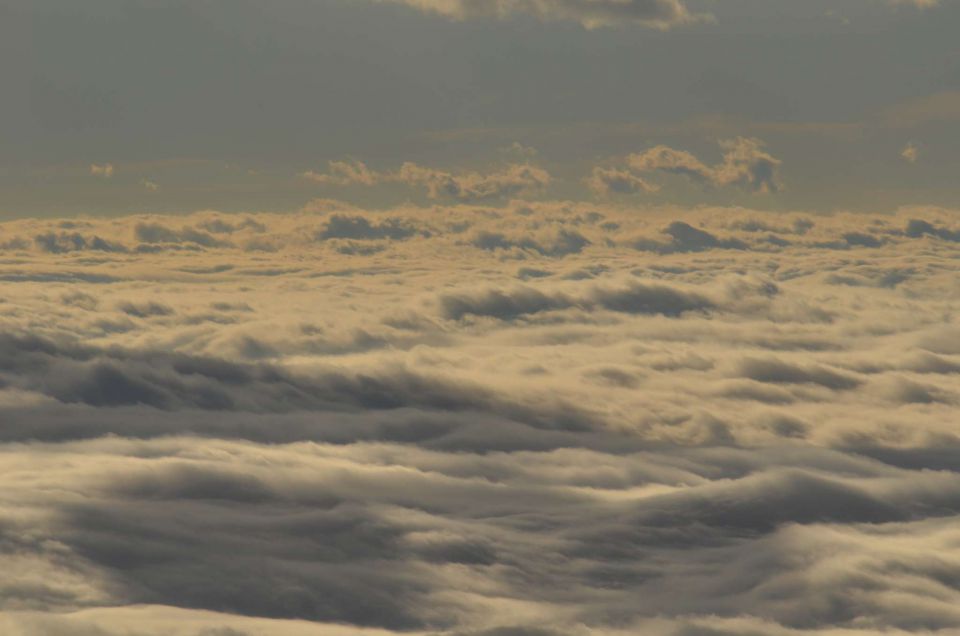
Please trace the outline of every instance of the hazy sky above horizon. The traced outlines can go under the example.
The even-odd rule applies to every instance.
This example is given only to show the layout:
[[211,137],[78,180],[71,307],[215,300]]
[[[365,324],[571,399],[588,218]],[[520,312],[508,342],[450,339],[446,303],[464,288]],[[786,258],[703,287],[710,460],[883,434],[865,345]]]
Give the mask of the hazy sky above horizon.
[[[633,2],[560,0],[240,0],[1,0],[0,5],[0,62],[5,98],[0,105],[0,214],[10,217],[196,210],[292,210],[314,197],[334,197],[380,206],[425,199],[424,189],[392,176],[406,161],[454,175],[469,171],[496,175],[512,163],[533,163],[551,176],[527,196],[590,200],[599,194],[587,184],[594,168],[621,169],[626,157],[664,145],[713,167],[724,161],[720,142],[740,137],[759,140],[779,165],[776,192],[667,171],[662,163],[633,174],[659,173],[652,188],[622,186],[601,195],[630,203],[738,204],[771,209],[891,211],[905,204],[951,205],[957,196],[960,161],[960,3],[919,1],[647,0]],[[374,183],[321,182],[301,175],[326,173],[330,161],[357,160],[385,176]]]

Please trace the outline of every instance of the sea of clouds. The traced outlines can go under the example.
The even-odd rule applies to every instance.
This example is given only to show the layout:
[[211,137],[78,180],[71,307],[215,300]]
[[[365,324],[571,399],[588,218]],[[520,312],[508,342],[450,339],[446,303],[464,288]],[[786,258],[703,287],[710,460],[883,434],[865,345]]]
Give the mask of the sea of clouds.
[[434,634],[454,636],[658,636],[956,634],[960,628],[960,226],[956,211],[915,207],[891,215],[770,213],[728,208],[652,208],[557,202],[363,209],[320,199],[296,214],[150,216],[12,221],[0,224],[0,631],[15,636],[255,636]]

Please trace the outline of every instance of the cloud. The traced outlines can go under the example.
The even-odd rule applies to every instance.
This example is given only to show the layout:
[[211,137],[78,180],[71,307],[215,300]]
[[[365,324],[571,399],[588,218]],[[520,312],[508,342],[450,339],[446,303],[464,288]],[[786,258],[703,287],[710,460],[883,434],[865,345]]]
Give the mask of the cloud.
[[857,379],[819,366],[809,367],[796,366],[773,358],[771,359],[747,359],[741,362],[738,370],[740,375],[761,382],[779,384],[808,383],[815,384],[836,390],[845,390],[857,387],[860,383]]
[[509,290],[489,289],[470,293],[460,292],[441,295],[439,302],[444,316],[451,319],[460,319],[468,315],[479,316],[489,316],[507,320],[541,312],[574,308],[589,310],[600,309],[631,314],[660,314],[668,316],[677,316],[689,311],[704,311],[716,307],[712,301],[698,294],[676,290],[666,286],[647,286],[636,282],[623,287],[589,286],[574,295],[561,292],[546,293],[530,287],[519,286]]
[[342,185],[357,185],[373,186],[382,178],[379,174],[371,170],[362,162],[355,160],[348,161],[330,161],[327,173],[319,173],[312,171],[301,173],[301,177],[321,184]]
[[781,162],[762,150],[762,141],[739,137],[735,139],[722,141],[720,145],[724,152],[722,163],[712,167],[707,167],[689,153],[674,151],[668,148],[659,147],[645,153],[628,157],[630,167],[641,172],[660,171],[686,176],[696,181],[700,181],[719,186],[735,185],[752,191],[777,192],[776,170]]
[[460,20],[479,18],[507,19],[515,14],[526,14],[545,21],[559,20],[577,22],[589,29],[601,27],[637,25],[664,30],[696,20],[704,19],[704,15],[691,13],[681,0],[496,0],[479,2],[472,0],[381,0],[401,3],[425,12],[438,14],[451,19]]
[[409,185],[423,187],[431,199],[447,198],[457,200],[474,202],[500,199],[542,192],[551,181],[551,177],[545,170],[526,164],[512,164],[499,171],[484,174],[476,172],[466,172],[457,174],[423,167],[407,161],[400,169],[394,179]]
[[517,141],[513,141],[510,145],[499,148],[499,151],[505,155],[519,161],[532,161],[539,153],[535,147],[525,145]]
[[919,219],[912,219],[908,221],[905,232],[908,237],[915,238],[919,238],[926,235],[935,237],[945,241],[956,242],[960,242],[960,230],[952,230],[942,227],[938,227],[927,221]]
[[642,176],[652,173],[662,173],[681,176],[705,186],[722,187],[734,186],[751,192],[776,193],[782,188],[778,173],[781,161],[764,150],[762,141],[752,138],[737,137],[719,142],[723,153],[722,162],[712,166],[706,164],[691,153],[661,145],[642,152],[628,155],[622,159],[621,167],[595,167],[587,183],[595,193],[606,195],[613,193],[629,194],[639,192],[656,192],[660,187],[650,183]]
[[781,188],[777,173],[781,161],[763,150],[763,141],[751,138],[738,137],[731,140],[720,141],[720,146],[724,152],[722,163],[714,167],[713,182],[720,186],[733,185],[756,192],[776,192]]
[[932,8],[940,5],[940,0],[890,0],[891,4],[898,5],[910,5],[922,9]]
[[372,186],[387,183],[398,183],[425,190],[429,199],[443,199],[467,202],[481,202],[542,193],[552,180],[547,171],[526,163],[509,164],[500,169],[486,173],[471,171],[454,172],[421,166],[413,162],[405,162],[398,170],[390,172],[375,172],[359,161],[343,162],[329,162],[329,173],[304,172],[299,176],[321,184],[345,186],[349,185]]
[[650,183],[626,169],[595,167],[586,182],[590,190],[599,196],[607,196],[611,194],[632,194],[640,192],[650,193],[659,190],[659,186]]
[[[705,635],[952,634],[960,627],[957,545],[960,510],[956,409],[960,402],[956,211],[925,206],[884,214],[774,212],[737,208],[656,206],[566,201],[512,201],[497,207],[449,201],[370,210],[321,199],[292,214],[198,212],[193,214],[8,220],[0,224],[1,241],[26,241],[0,258],[0,472],[5,476],[0,523],[0,633],[129,636],[245,634],[383,636],[411,633],[451,636]],[[96,250],[95,238],[124,249]]]
[[576,230],[562,229],[553,234],[540,237],[521,236],[513,238],[502,233],[483,230],[475,234],[470,240],[470,244],[481,249],[491,251],[516,249],[532,251],[544,256],[559,257],[579,253],[592,243]]
[[114,174],[114,166],[110,163],[103,164],[90,164],[89,171],[92,176],[110,179]]
[[51,231],[34,237],[35,244],[44,251],[51,253],[63,253],[77,251],[90,250],[108,252],[119,252],[126,251],[123,246],[108,241],[98,236],[84,236],[79,233],[60,232],[56,233]]
[[134,227],[135,238],[144,244],[161,244],[165,243],[176,244],[186,243],[206,247],[215,247],[227,245],[225,241],[216,238],[208,233],[188,227],[180,229],[174,229],[161,223],[141,222]]
[[175,313],[169,306],[155,302],[138,303],[126,302],[118,306],[119,310],[129,315],[142,318],[154,316],[167,316]]
[[901,151],[901,157],[909,163],[916,163],[920,155],[920,151],[917,145],[912,142],[908,142]]
[[667,253],[697,252],[714,249],[727,249],[742,250],[747,249],[747,243],[737,239],[722,239],[711,233],[692,226],[682,221],[674,221],[661,231],[671,239],[667,242],[642,238],[633,242],[633,248],[640,250]]
[[386,239],[401,240],[415,235],[417,231],[400,220],[396,219],[388,219],[378,223],[372,223],[364,217],[335,214],[330,217],[326,226],[315,235],[318,240],[338,238],[366,240]]

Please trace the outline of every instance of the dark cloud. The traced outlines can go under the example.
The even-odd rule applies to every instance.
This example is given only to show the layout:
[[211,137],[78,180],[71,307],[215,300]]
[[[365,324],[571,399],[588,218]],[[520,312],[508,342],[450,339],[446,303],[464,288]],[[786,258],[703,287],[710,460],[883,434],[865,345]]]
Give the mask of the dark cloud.
[[836,390],[848,390],[856,387],[861,383],[857,378],[820,366],[804,366],[791,364],[775,358],[749,358],[740,362],[738,372],[741,376],[765,383],[782,384],[814,384]]
[[141,318],[145,318],[155,316],[168,316],[174,314],[174,310],[170,307],[161,303],[153,302],[136,303],[132,302],[124,302],[117,306],[119,310],[129,315]]
[[335,214],[330,217],[325,227],[316,234],[317,240],[336,239],[376,240],[381,239],[402,240],[413,236],[419,232],[399,219],[387,219],[379,223],[372,223],[366,217]]
[[576,295],[555,291],[543,291],[530,287],[516,287],[508,290],[490,289],[473,292],[455,292],[442,295],[438,300],[445,318],[457,320],[469,315],[494,317],[503,320],[510,320],[540,312],[575,308],[589,311],[599,309],[630,314],[658,314],[677,317],[685,312],[712,310],[717,306],[711,300],[699,294],[677,290],[663,285],[645,285],[638,282],[622,287],[594,286],[585,289]]
[[57,254],[78,251],[124,252],[128,250],[122,245],[108,241],[98,236],[84,236],[78,233],[61,232],[59,233],[49,232],[34,237],[34,241],[38,248],[46,252]]
[[185,243],[208,248],[229,246],[229,242],[218,239],[206,232],[189,227],[185,227],[181,229],[174,229],[159,223],[139,222],[134,228],[135,238],[142,243],[148,244],[176,244]]
[[589,413],[560,401],[537,406],[505,399],[482,387],[423,376],[401,368],[386,370],[377,374],[355,374],[331,370],[310,375],[296,375],[268,365],[245,365],[217,359],[165,354],[151,351],[102,350],[74,345],[60,345],[37,337],[6,337],[0,339],[0,349],[6,357],[0,375],[8,385],[41,392],[59,401],[101,407],[142,405],[164,410],[198,409],[216,411],[290,412],[301,411],[390,410],[412,407],[430,410],[491,412],[537,427],[565,429],[589,429],[592,425]]
[[850,247],[860,247],[875,248],[883,245],[884,241],[870,234],[859,232],[850,232],[843,234],[842,238]]
[[905,231],[906,236],[913,238],[919,238],[926,235],[952,242],[960,242],[960,230],[952,230],[942,227],[938,227],[927,221],[916,219],[912,219],[907,224]]
[[632,244],[636,249],[663,253],[688,252],[696,252],[714,249],[728,249],[743,250],[748,248],[747,244],[737,239],[722,239],[708,232],[681,221],[674,221],[664,229],[663,233],[672,239],[668,242],[663,242],[647,239],[639,239]]
[[469,241],[472,245],[481,249],[493,251],[503,249],[513,249],[528,250],[544,256],[557,257],[580,253],[584,248],[590,245],[590,241],[578,232],[573,230],[562,229],[552,235],[541,239],[531,237],[509,238],[501,232],[480,231]]

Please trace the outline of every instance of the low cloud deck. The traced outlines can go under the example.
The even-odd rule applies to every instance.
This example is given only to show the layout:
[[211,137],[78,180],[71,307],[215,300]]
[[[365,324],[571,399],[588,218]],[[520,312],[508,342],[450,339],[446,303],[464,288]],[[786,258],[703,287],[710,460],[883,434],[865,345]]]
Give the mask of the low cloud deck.
[[3,476],[0,530],[0,631],[7,635],[158,635],[455,634],[459,636],[947,634],[960,629],[960,485],[957,413],[960,366],[960,228],[952,211],[918,207],[892,215],[765,214],[741,209],[646,209],[578,203],[516,203],[500,209],[463,205],[371,211],[319,200],[299,214],[153,216],[61,221],[29,219],[0,224],[0,472]]

